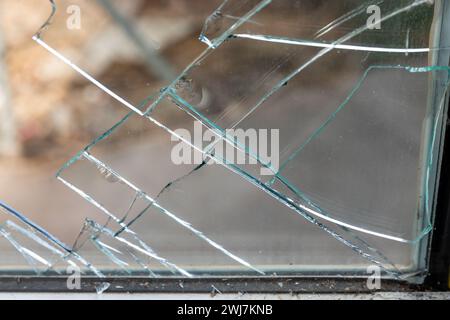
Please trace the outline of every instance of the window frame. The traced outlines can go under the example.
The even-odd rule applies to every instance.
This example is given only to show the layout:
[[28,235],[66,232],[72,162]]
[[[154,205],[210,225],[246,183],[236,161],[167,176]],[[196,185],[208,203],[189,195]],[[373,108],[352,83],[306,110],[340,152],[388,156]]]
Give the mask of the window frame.
[[[5,275],[0,275],[0,292],[95,292],[95,288],[103,282],[109,282],[111,285],[107,292],[122,293],[126,292],[139,293],[209,293],[213,295],[223,293],[345,293],[357,292],[359,293],[372,292],[367,286],[368,275],[349,273],[332,276],[301,275],[265,276],[259,277],[239,276],[201,277],[193,278],[163,277],[151,279],[138,276],[107,278],[103,279],[89,276],[83,276],[81,290],[68,290],[67,285],[67,277],[63,276]],[[434,201],[433,220],[434,228],[430,236],[420,242],[415,256],[417,260],[415,264],[418,270],[429,270],[423,284],[413,284],[396,280],[383,279],[380,291],[398,291],[402,292],[450,290],[450,120],[450,112],[449,94],[447,93],[446,104],[440,126],[441,130],[438,139],[437,161],[434,170],[433,175],[437,177],[433,197]],[[438,0],[434,3],[437,14],[433,23],[430,45],[436,47],[443,47],[450,48],[450,1]],[[430,62],[434,65],[450,65],[450,50],[436,50],[431,56]],[[430,90],[432,93],[429,108],[436,108],[436,97],[442,95],[445,89],[433,83]]]

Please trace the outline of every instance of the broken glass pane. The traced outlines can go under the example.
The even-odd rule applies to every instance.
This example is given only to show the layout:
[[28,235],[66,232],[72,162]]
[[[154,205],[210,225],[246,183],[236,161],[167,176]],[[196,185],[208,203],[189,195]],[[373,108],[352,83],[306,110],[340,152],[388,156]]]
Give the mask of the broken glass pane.
[[[99,1],[111,18],[99,21],[93,18],[98,7],[90,2],[79,0],[69,4],[87,16],[87,24],[77,29],[76,13],[67,21],[66,8],[70,2],[52,3],[53,15],[34,38],[37,43],[131,112],[75,156],[57,174],[57,178],[98,210],[99,218],[88,217],[72,248],[108,273],[157,275],[173,274],[185,276],[219,274],[330,274],[350,272],[360,275],[370,265],[380,266],[387,276],[402,279],[424,274],[422,248],[431,230],[436,176],[449,75],[448,58],[450,50],[439,37],[443,6],[425,0],[379,1],[346,1],[331,5],[316,1],[224,1],[205,21],[199,38],[207,47],[180,72],[158,54],[158,45],[151,36],[143,36],[110,1]],[[149,73],[127,78],[111,76],[117,64],[144,59]],[[32,264],[48,262],[44,254],[31,254],[12,237],[11,225],[7,223],[1,230],[3,237]],[[119,34],[118,29],[102,32],[82,51],[76,45],[85,42],[84,33],[107,28],[113,20],[130,44],[117,46],[111,39]],[[59,48],[60,37],[70,37],[73,49]],[[173,41],[168,31],[158,41]]]

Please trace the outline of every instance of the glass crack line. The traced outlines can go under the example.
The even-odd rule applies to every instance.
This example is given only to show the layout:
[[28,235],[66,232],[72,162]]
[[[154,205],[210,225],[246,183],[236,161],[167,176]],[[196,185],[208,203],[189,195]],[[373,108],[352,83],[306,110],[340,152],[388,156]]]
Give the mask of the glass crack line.
[[[174,102],[175,104],[195,118],[203,123],[218,136],[223,137],[226,142],[232,144],[237,150],[242,151],[257,161],[266,168],[270,170],[275,174],[275,172],[271,165],[263,162],[247,148],[243,148],[227,135],[224,130],[209,120],[188,103],[178,96],[173,89],[178,80],[185,76],[190,69],[204,59],[209,53],[207,48],[195,61],[190,64],[170,86],[163,90],[160,96],[150,107],[146,113],[149,114],[153,109],[166,95],[170,96],[181,104]],[[360,28],[331,44],[326,44],[326,48],[320,52],[316,56],[321,56],[321,52],[325,52],[323,55],[328,52],[335,49],[339,46],[352,47],[348,45],[342,45],[342,43],[367,30],[367,26]],[[272,89],[270,93],[261,100],[233,126],[233,128],[246,119],[251,114],[265,101],[293,77],[294,76],[283,79],[278,85],[276,90]],[[428,3],[428,0],[416,0],[416,2],[405,8],[400,9],[383,18],[380,22],[390,19],[398,14],[424,3]],[[419,48],[417,49],[392,49],[395,50],[402,50],[398,53],[405,53],[405,50],[419,50],[419,52],[427,52],[431,50],[438,50],[440,49]],[[210,148],[214,147],[215,143],[213,143]],[[380,48],[383,49],[390,50],[390,48]],[[301,70],[294,73],[298,74]],[[304,65],[305,68],[309,62]],[[313,57],[310,61],[311,61],[316,57]],[[319,42],[318,42],[318,44],[324,44]]]
[[41,38],[41,34],[50,26],[53,18],[56,13],[57,9],[56,5],[54,1],[55,0],[48,0],[50,3],[51,7],[51,11],[50,15],[44,23],[39,29],[36,33],[35,36],[37,38]]
[[337,44],[306,40],[266,35],[240,34],[234,34],[230,37],[235,38],[240,38],[268,42],[293,45],[313,47],[322,48],[337,49],[355,51],[373,52],[394,53],[398,53],[402,54],[407,53],[426,53],[435,50],[440,50],[448,48],[399,48],[377,47],[354,45]]
[[69,66],[100,89],[106,93],[119,102],[123,104],[138,114],[142,115],[143,113],[132,104],[108,88],[89,74],[75,64],[63,55],[49,45],[37,36],[36,35],[31,38],[53,55]]
[[220,7],[214,11],[214,13],[207,18],[203,29],[200,36],[199,35],[199,40],[203,42],[209,46],[207,47],[214,49],[221,45],[231,34],[235,30],[243,24],[248,21],[257,13],[263,9],[273,1],[271,0],[266,0],[260,1],[260,3],[242,17],[240,18],[220,36],[214,39],[209,39],[205,34],[207,31],[208,22],[214,19],[216,14],[220,12],[223,7],[228,1],[227,0],[222,3]]
[[[312,222],[318,226],[324,225],[316,220],[313,216],[322,217],[326,217],[325,215],[315,211],[303,205],[295,203],[294,201],[280,194],[260,181],[238,167],[231,164],[225,164],[222,159],[218,158],[214,155],[207,153],[199,147],[167,128],[166,130],[201,153],[203,153],[206,158],[212,159],[226,168],[237,174],[267,193],[302,216],[310,222]],[[344,239],[341,235],[340,235],[329,228],[325,226],[324,231],[331,234],[335,239],[347,245],[347,242],[351,244],[350,248],[364,257],[371,256],[360,249],[360,251],[354,249],[359,247]],[[137,192],[138,191],[143,192],[129,182],[100,161],[96,165],[101,165],[108,169],[119,179]],[[85,152],[80,155],[88,155],[88,159],[95,161],[96,159],[88,153]],[[382,263],[381,263],[372,257],[370,261],[378,265],[382,266]],[[339,224],[336,224],[344,230],[347,224],[343,226]],[[150,202],[155,200],[147,196]],[[178,220],[179,218],[175,216],[172,217]],[[181,221],[183,225],[187,222]],[[191,227],[188,223],[186,227]],[[166,209],[161,207],[162,211]],[[161,124],[164,129],[166,127]],[[255,269],[252,265],[251,269]],[[388,269],[384,268],[388,273]],[[148,119],[152,120],[149,116]]]
[[1,226],[0,227],[0,235],[2,235],[25,259],[34,270],[37,274],[41,274],[42,272],[37,269],[36,261],[44,265],[48,268],[51,268],[51,264],[46,260],[37,254],[23,246],[19,244],[11,234]]

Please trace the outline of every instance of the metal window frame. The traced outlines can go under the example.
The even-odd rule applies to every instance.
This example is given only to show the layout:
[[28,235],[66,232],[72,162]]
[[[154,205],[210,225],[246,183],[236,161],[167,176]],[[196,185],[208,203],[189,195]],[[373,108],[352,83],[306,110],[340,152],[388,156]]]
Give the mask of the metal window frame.
[[[101,279],[89,276],[83,276],[81,283],[81,289],[75,291],[67,289],[67,277],[61,276],[5,275],[0,277],[0,292],[39,292],[43,293],[66,292],[95,292],[97,286],[104,282],[111,283],[108,292],[115,293],[131,292],[136,293],[209,293],[213,295],[221,293],[289,293],[293,294],[304,293],[363,293],[372,292],[367,286],[367,275],[343,274],[336,276],[323,276],[311,275],[293,276],[289,275],[256,277],[244,276],[234,276],[186,278],[163,277],[150,279],[146,277],[135,276],[127,277],[113,277]],[[376,291],[389,292],[438,291],[450,289],[450,114],[450,105],[447,98],[447,105],[444,111],[439,139],[438,161],[435,169],[436,181],[434,200],[435,205],[433,218],[435,227],[430,238],[422,241],[416,253],[418,270],[429,270],[423,284],[413,284],[395,280],[383,279],[381,289]],[[443,47],[450,47],[450,1],[442,0],[436,0],[435,7],[436,12],[431,43]],[[431,58],[431,63],[438,65],[450,65],[450,50],[435,51]],[[432,89],[434,97],[443,94],[442,89],[433,85]],[[435,98],[430,97],[430,108],[435,107],[436,103]]]

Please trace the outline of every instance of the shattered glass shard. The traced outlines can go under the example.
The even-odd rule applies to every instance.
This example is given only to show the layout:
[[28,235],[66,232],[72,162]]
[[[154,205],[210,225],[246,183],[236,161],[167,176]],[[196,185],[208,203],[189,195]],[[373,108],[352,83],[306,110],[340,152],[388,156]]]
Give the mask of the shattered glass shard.
[[[102,273],[71,248],[59,240],[42,228],[11,207],[0,201],[0,213],[3,213],[2,218],[6,215],[7,219],[0,227],[0,234],[2,239],[5,240],[16,249],[16,251],[2,250],[2,269],[12,269],[17,268],[20,264],[15,254],[19,253],[27,262],[33,268],[36,273],[41,274],[52,272],[59,273],[66,270],[67,266],[75,266],[84,272],[90,273],[101,278],[105,277]],[[1,246],[3,249],[3,240]]]

